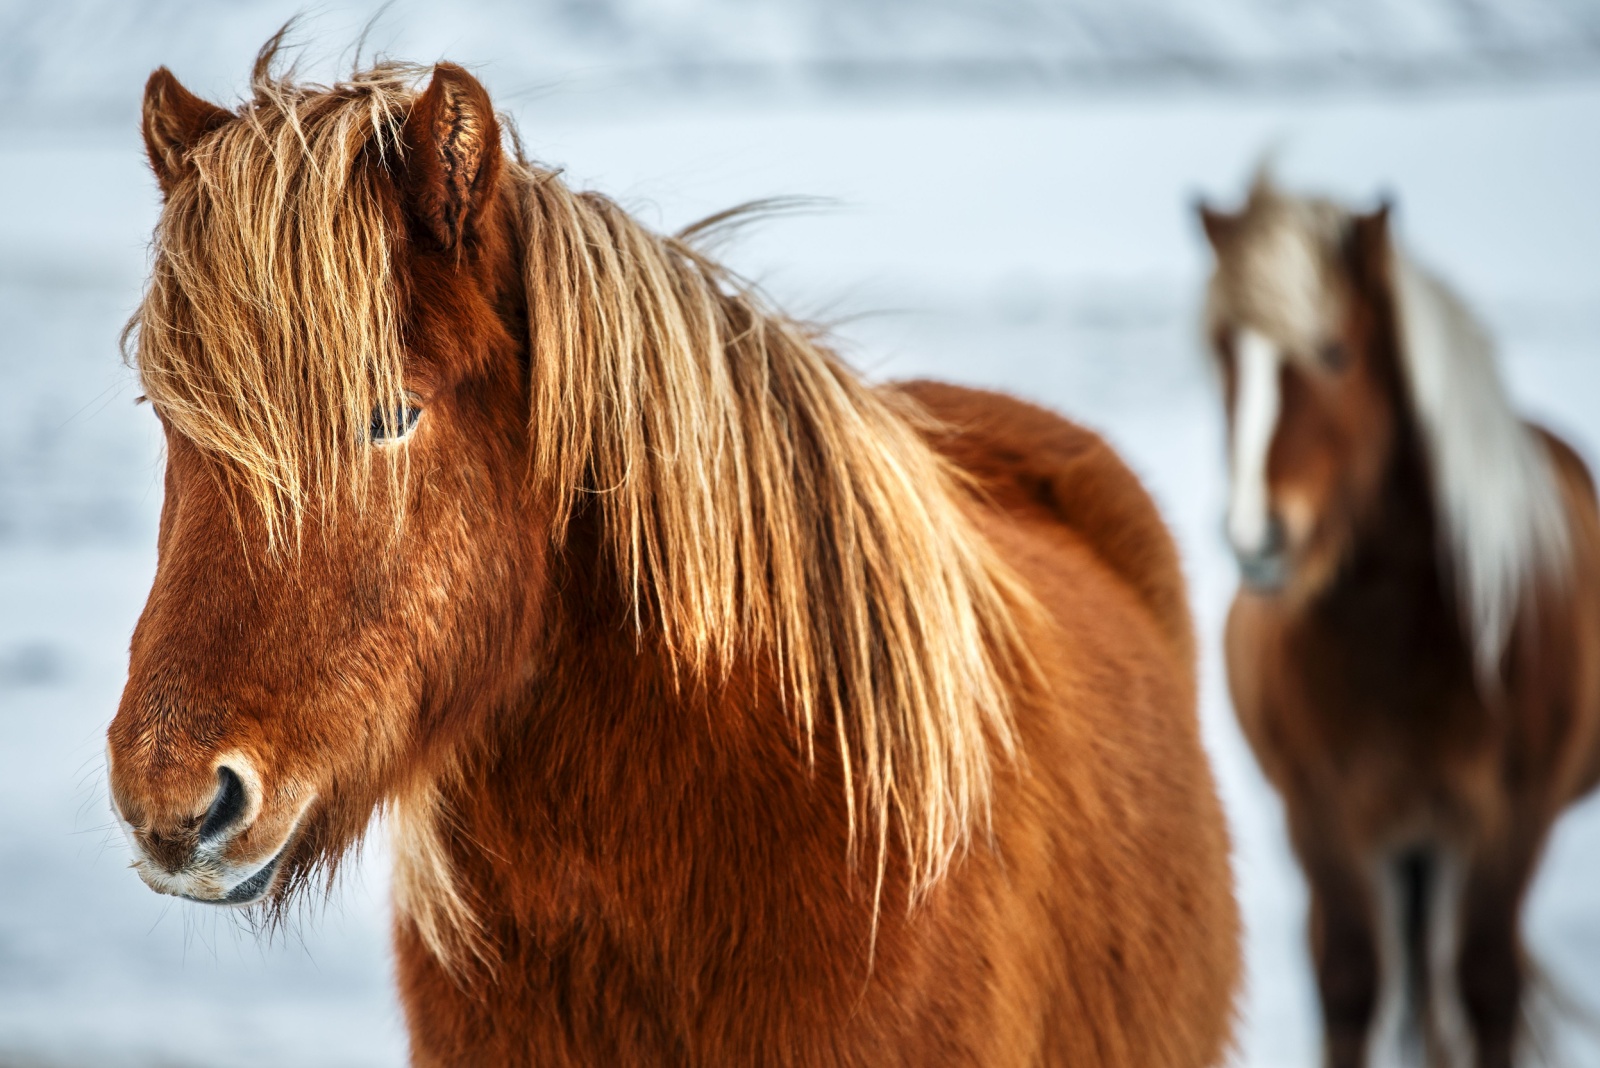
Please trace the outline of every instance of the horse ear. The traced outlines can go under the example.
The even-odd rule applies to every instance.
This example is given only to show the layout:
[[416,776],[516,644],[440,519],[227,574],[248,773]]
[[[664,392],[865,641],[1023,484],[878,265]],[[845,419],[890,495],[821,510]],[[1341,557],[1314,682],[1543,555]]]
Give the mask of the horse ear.
[[1352,267],[1359,277],[1377,282],[1387,279],[1389,270],[1391,201],[1386,196],[1375,210],[1369,213],[1356,215],[1352,218],[1348,239],[1348,253]]
[[1239,221],[1238,216],[1213,208],[1203,200],[1196,200],[1195,209],[1207,238],[1215,251],[1221,252],[1236,231]]
[[447,62],[436,65],[430,85],[417,97],[402,131],[404,158],[403,190],[410,212],[420,231],[445,251],[454,250],[471,237],[476,220],[494,192],[501,164],[500,130],[485,88],[462,67]]
[[197,139],[224,124],[232,117],[229,112],[196,96],[185,88],[166,67],[160,67],[148,78],[143,99],[141,128],[150,163],[164,195],[168,195],[191,167],[187,152]]

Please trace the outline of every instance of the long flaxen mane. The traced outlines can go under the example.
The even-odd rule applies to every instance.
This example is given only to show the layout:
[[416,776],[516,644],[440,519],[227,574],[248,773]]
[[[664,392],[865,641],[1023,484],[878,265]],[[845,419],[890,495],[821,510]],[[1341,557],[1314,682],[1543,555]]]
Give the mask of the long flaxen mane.
[[[1035,677],[1018,622],[1034,605],[968,518],[974,491],[927,446],[911,402],[863,384],[807,328],[768,309],[758,294],[696,249],[693,230],[675,238],[650,233],[607,197],[576,191],[518,154],[503,169],[515,247],[525,269],[531,375],[532,484],[553,515],[557,546],[579,508],[597,509],[610,567],[631,603],[636,628],[669,656],[684,685],[716,686],[737,662],[754,662],[773,674],[808,752],[819,728],[837,736],[855,838],[876,842],[879,886],[891,840],[903,843],[914,897],[936,882],[987,814],[996,765],[1014,749],[1011,695]],[[195,177],[173,193],[157,230],[153,278],[136,320],[136,363],[149,399],[173,428],[222,460],[242,494],[285,531],[310,501],[331,501],[366,478],[359,441],[373,405],[403,388],[402,290],[391,251],[405,236],[385,165],[405,158],[398,132],[415,98],[419,69],[383,65],[326,89],[273,76],[268,53],[257,66],[253,94],[232,121],[193,146]]]
[[[1490,686],[1499,676],[1501,658],[1525,600],[1542,585],[1561,581],[1570,561],[1568,521],[1551,455],[1533,430],[1519,418],[1497,369],[1493,342],[1460,298],[1396,244],[1391,244],[1389,280],[1397,324],[1397,344],[1409,407],[1422,438],[1441,541],[1462,610],[1464,626],[1480,677]],[[1228,280],[1230,303],[1257,319],[1300,352],[1314,352],[1319,333],[1338,310],[1328,272],[1337,270],[1354,215],[1329,199],[1284,194],[1262,173],[1255,182],[1236,230],[1240,236],[1219,273]]]

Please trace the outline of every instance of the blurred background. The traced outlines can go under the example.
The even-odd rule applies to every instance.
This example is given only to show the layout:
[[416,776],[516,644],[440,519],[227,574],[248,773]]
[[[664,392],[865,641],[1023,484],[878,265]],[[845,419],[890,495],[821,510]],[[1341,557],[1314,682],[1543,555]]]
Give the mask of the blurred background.
[[[1281,811],[1234,727],[1215,646],[1235,574],[1220,531],[1225,490],[1219,393],[1198,343],[1198,300],[1208,259],[1191,208],[1199,193],[1231,205],[1266,154],[1287,184],[1369,203],[1382,191],[1397,197],[1402,238],[1459,286],[1500,338],[1506,375],[1524,408],[1566,434],[1592,463],[1600,459],[1600,5],[1594,0],[569,0],[445,4],[401,1],[388,5],[323,3],[297,29],[303,74],[325,80],[348,72],[365,25],[363,54],[468,64],[519,126],[529,153],[669,229],[742,200],[783,194],[824,198],[818,209],[769,221],[728,248],[726,257],[798,314],[835,323],[841,349],[871,377],[928,375],[1013,390],[1104,431],[1149,483],[1182,544],[1205,649],[1202,718],[1232,823],[1249,967],[1236,1064],[1256,1068],[1311,1068],[1319,1062],[1315,999],[1304,948],[1305,890],[1284,842]],[[122,684],[128,639],[152,574],[162,459],[156,424],[117,353],[117,333],[138,298],[157,201],[135,130],[143,78],[160,63],[216,102],[237,102],[257,46],[300,6],[287,2],[169,0],[0,1],[0,1066],[398,1066],[406,1045],[389,978],[387,856],[378,832],[331,902],[268,941],[230,914],[154,896],[131,873],[104,799],[103,736]],[[1548,1050],[1556,1064],[1600,1065],[1593,1015],[1600,1011],[1600,806],[1585,804],[1560,824],[1526,920],[1551,990]]]

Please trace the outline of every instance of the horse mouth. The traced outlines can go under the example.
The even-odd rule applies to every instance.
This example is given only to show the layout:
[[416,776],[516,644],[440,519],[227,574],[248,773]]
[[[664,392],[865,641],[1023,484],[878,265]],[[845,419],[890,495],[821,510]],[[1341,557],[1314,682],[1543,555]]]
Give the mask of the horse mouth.
[[1288,580],[1288,563],[1283,553],[1237,555],[1241,580],[1245,586],[1257,592],[1268,593],[1280,591]]
[[206,898],[183,894],[178,895],[187,900],[208,905],[237,907],[252,904],[264,898],[270,891],[283,861],[289,850],[290,843],[286,842],[282,848],[255,873],[218,898]]

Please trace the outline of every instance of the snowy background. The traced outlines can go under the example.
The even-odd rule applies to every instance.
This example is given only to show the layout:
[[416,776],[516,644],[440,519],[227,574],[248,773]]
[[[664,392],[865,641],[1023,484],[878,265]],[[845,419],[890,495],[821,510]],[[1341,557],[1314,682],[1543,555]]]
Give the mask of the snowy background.
[[[1182,543],[1206,650],[1202,717],[1234,828],[1239,892],[1250,934],[1238,1064],[1252,1068],[1314,1068],[1315,1002],[1303,947],[1304,889],[1284,843],[1281,812],[1238,735],[1223,690],[1215,639],[1235,578],[1220,532],[1224,491],[1219,400],[1196,341],[1197,297],[1206,259],[1188,205],[1200,191],[1230,203],[1265,150],[1288,182],[1369,202],[1381,190],[1397,195],[1403,236],[1466,292],[1501,337],[1507,373],[1522,403],[1600,461],[1600,2],[1574,0],[1275,2],[967,0],[550,0],[454,6],[400,1],[373,26],[367,50],[471,64],[517,121],[531,152],[668,228],[741,200],[788,193],[828,198],[827,208],[766,223],[728,253],[796,312],[837,322],[842,347],[872,376],[930,375],[1001,388],[1043,401],[1107,433],[1150,484]],[[292,3],[0,2],[0,1066],[400,1066],[406,1050],[387,961],[387,860],[378,834],[329,907],[267,944],[223,913],[154,896],[127,869],[125,848],[108,829],[101,747],[125,672],[126,644],[151,576],[161,463],[156,427],[116,354],[116,334],[138,296],[157,201],[134,132],[142,79],[160,62],[212,99],[236,100],[256,46],[292,12]],[[1577,1007],[1600,1010],[1600,805],[1589,804],[1562,822],[1527,917],[1532,943],[1554,986]],[[371,8],[331,4],[303,26],[309,73],[340,72]],[[1574,1008],[1552,1023],[1555,1051],[1577,1068],[1600,1065],[1600,1044]]]

